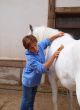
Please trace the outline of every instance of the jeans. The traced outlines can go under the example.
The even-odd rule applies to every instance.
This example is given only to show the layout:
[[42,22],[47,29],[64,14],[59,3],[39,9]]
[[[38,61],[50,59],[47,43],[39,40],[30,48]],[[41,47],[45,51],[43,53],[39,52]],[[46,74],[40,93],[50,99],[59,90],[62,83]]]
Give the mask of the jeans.
[[20,110],[33,110],[35,97],[37,90],[37,86],[33,87],[27,87],[23,85],[22,87],[23,91],[22,96],[21,106]]

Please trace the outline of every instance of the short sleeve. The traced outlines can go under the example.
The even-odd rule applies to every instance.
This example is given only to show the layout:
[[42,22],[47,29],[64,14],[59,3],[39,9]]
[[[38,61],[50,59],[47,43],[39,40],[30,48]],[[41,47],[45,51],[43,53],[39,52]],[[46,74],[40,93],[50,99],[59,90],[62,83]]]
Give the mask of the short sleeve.
[[47,38],[43,40],[38,43],[38,46],[39,44],[41,48],[42,47],[44,49],[46,49],[49,45],[50,47],[51,41]]

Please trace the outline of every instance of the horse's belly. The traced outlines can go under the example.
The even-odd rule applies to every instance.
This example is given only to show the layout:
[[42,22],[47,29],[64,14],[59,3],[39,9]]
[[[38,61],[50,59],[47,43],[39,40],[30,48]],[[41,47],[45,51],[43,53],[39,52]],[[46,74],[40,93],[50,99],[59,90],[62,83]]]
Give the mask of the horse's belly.
[[67,79],[63,78],[60,79],[61,78],[59,78],[59,79],[62,85],[63,86],[70,90],[75,90],[75,86],[76,88],[75,83],[72,79],[67,78],[69,79],[65,78]]
[[[55,67],[55,72],[57,77],[61,83],[62,86],[70,90],[75,90],[75,83],[76,85],[75,81],[73,69],[72,71],[71,68],[67,68],[66,65],[64,69],[61,65],[57,65],[57,63]],[[52,67],[51,70],[53,69]],[[51,73],[53,74],[53,72]],[[55,76],[51,76],[53,77]],[[53,79],[52,78],[52,80],[53,80]]]

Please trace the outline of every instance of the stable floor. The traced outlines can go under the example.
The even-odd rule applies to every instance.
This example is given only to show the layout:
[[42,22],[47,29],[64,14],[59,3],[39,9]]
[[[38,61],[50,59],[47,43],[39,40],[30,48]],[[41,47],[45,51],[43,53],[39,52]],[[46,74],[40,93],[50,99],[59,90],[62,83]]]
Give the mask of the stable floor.
[[[21,87],[12,86],[8,86],[4,85],[6,86],[0,86],[0,110],[20,110],[21,94],[22,94]],[[45,86],[46,87],[40,87],[38,91],[36,96],[34,110],[54,110],[53,107],[52,100],[52,96],[51,89],[49,87]],[[69,110],[69,105],[70,101],[69,103],[70,100],[67,94],[62,92],[63,93],[59,93],[58,96],[58,104],[59,110]],[[74,110],[80,110],[79,105],[78,107],[77,101],[75,96],[73,96],[73,106]]]

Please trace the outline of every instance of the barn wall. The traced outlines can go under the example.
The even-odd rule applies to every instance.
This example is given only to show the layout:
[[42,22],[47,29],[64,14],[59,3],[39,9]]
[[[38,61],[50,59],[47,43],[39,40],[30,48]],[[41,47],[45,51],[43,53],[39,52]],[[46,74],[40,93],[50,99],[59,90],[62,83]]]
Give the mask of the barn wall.
[[28,30],[29,23],[30,24],[32,24],[34,26],[47,25],[48,8],[48,0],[0,0],[0,58],[2,57],[8,59],[6,58],[11,58],[20,59],[24,58],[24,50],[22,44],[22,40],[23,36],[27,34]]

